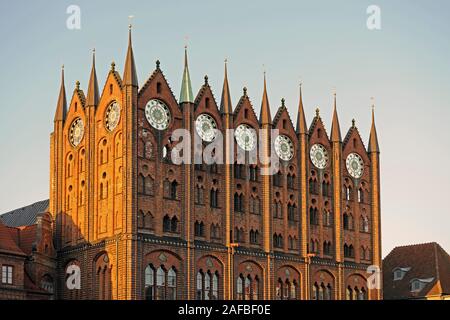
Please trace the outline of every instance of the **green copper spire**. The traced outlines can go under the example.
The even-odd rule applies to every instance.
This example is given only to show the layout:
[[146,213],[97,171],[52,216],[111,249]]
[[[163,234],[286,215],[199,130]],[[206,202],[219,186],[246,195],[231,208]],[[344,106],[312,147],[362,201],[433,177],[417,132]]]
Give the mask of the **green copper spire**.
[[188,66],[187,51],[187,45],[185,48],[185,60],[184,71],[183,76],[179,103],[193,103],[194,101],[191,82],[189,72]]

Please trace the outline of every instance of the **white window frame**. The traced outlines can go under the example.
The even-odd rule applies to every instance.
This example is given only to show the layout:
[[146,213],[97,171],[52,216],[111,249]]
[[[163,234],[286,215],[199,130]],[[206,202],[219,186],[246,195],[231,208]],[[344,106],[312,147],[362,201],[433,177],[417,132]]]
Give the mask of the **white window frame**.
[[12,285],[13,283],[13,277],[14,267],[10,265],[3,265],[2,268],[2,284],[7,284]]

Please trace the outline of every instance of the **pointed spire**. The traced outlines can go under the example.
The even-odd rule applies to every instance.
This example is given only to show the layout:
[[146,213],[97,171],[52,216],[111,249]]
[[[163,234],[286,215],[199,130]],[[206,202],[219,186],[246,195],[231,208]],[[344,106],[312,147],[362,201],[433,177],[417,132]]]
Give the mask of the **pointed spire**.
[[336,93],[335,91],[334,93],[334,107],[332,123],[331,136],[331,141],[334,142],[342,142],[341,133],[338,116],[337,112]]
[[123,77],[123,83],[125,86],[129,85],[131,86],[138,87],[138,82],[137,78],[135,62],[134,57],[132,46],[132,42],[131,35],[132,26],[130,23],[129,28],[129,32],[128,47]]
[[267,93],[266,82],[266,74],[264,71],[264,88],[262,100],[260,116],[260,122],[262,125],[267,124],[271,124],[271,116],[269,102]]
[[375,124],[375,115],[374,111],[375,107],[373,103],[372,106],[372,123],[369,141],[368,150],[370,152],[380,153],[379,146],[377,132]]
[[302,97],[302,85],[300,82],[299,89],[300,94],[298,111],[297,122],[297,129],[296,127],[297,133],[303,134],[307,133],[307,128],[306,121],[303,104]]
[[187,46],[185,46],[185,53],[184,70],[180,95],[180,99],[179,103],[193,103],[194,101],[192,90],[192,87],[189,73],[188,64],[187,50]]
[[87,106],[97,106],[99,101],[99,92],[97,79],[95,63],[95,48],[93,51],[93,59],[92,66],[89,83],[88,87],[87,98]]
[[64,121],[66,117],[67,111],[67,105],[65,88],[64,75],[64,65],[62,66],[61,75],[61,83],[57,106],[55,114],[54,121]]
[[227,59],[225,59],[225,69],[223,87],[221,100],[220,111],[225,114],[231,114],[233,109],[232,106],[230,93],[228,81],[227,70]]

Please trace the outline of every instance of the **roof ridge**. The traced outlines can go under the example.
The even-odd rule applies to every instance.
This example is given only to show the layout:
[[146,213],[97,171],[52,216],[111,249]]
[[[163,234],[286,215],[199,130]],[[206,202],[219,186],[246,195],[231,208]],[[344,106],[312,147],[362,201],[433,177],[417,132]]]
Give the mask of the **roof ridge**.
[[14,209],[8,211],[3,213],[0,213],[0,217],[1,216],[5,214],[12,213],[18,210],[24,209],[28,207],[33,206],[39,203],[43,203],[47,201],[49,201],[49,199],[45,199],[43,200],[37,201],[29,205],[24,206]]

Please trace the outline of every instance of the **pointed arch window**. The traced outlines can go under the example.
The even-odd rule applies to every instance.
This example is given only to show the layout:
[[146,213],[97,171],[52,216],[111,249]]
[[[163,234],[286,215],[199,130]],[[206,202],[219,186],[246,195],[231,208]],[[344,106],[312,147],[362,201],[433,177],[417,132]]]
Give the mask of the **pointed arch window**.
[[297,299],[297,284],[295,280],[290,284],[290,299],[293,300]]
[[251,300],[251,289],[252,281],[249,275],[245,279],[245,289],[244,287],[245,292],[244,296],[244,300]]
[[325,300],[332,300],[332,288],[330,284],[328,284],[325,291]]
[[216,271],[213,275],[212,280],[212,297],[210,297],[214,300],[218,300],[219,298],[219,288],[218,290],[219,283],[219,277],[217,272]]
[[201,270],[197,272],[196,281],[196,293],[197,291],[196,299],[198,300],[202,300],[203,298],[203,274]]
[[219,204],[218,190],[216,189],[211,189],[210,194],[210,204],[211,208],[217,208],[219,207],[218,202]]
[[312,288],[312,298],[313,300],[317,300],[319,299],[319,295],[318,290],[319,292],[319,287],[317,283],[314,283],[314,284]]
[[165,277],[166,279],[166,274],[165,270],[161,267],[160,266],[157,270],[156,281],[156,296],[155,294],[156,300],[164,300],[165,298],[165,290],[166,282]]
[[204,300],[210,300],[211,282],[211,276],[209,272],[206,272],[204,276]]
[[364,192],[361,187],[358,191],[358,202],[360,203],[364,203]]
[[243,276],[241,275],[237,278],[236,291],[237,299],[240,300],[244,299],[243,298]]
[[353,296],[353,291],[350,286],[346,288],[346,300],[352,300]]
[[352,190],[351,187],[347,186],[346,188],[345,186],[345,198],[347,201],[351,201],[352,194]]
[[145,270],[145,299],[148,300],[154,300],[155,296],[155,281],[154,276],[155,278],[155,272],[153,266],[149,265],[148,265]]
[[174,180],[170,185],[170,198],[174,200],[178,199],[177,198],[177,191],[178,185],[177,181]]

